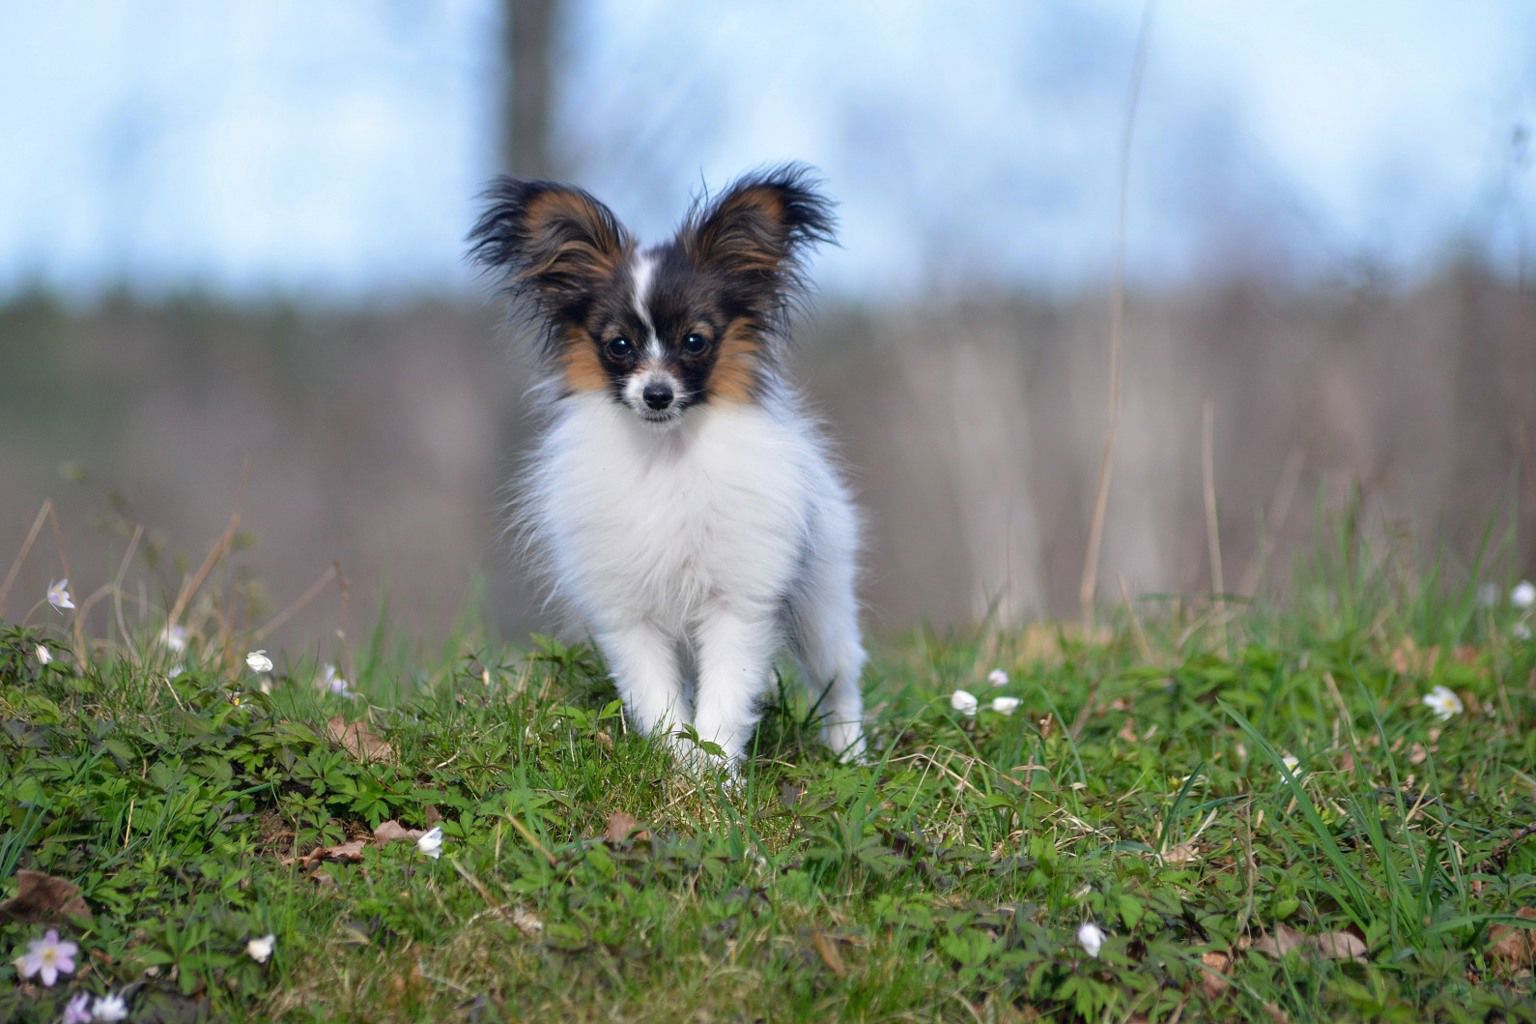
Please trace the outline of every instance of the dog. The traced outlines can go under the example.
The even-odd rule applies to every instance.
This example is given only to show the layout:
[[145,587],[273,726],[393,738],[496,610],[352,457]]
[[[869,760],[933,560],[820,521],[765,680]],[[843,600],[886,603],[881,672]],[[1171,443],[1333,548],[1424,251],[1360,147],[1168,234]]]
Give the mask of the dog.
[[865,662],[855,589],[860,527],[857,512],[823,434],[788,377],[789,323],[806,296],[806,256],[816,244],[834,241],[832,208],[806,167],[790,164],[743,176],[715,198],[698,201],[669,242],[641,247],[606,206],[578,187],[500,177],[487,192],[488,207],[470,234],[472,257],[505,283],[515,314],[535,342],[535,393],[546,416],[535,451],[515,487],[514,521],[538,553],[555,597],[586,627],[607,661],[631,725],[689,754],[687,727],[734,770],[745,756],[780,651],[792,650],[814,701],[824,743],[846,761],[865,756],[860,680]]

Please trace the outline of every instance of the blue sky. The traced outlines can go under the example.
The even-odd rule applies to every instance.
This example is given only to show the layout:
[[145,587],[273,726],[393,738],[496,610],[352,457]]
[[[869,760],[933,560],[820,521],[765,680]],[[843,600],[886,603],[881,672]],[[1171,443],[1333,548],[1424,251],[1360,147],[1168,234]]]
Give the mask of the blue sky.
[[[194,286],[252,296],[274,293],[341,299],[474,287],[461,243],[480,189],[495,168],[498,5],[482,0],[422,4],[369,2],[0,2],[0,294],[39,280],[84,297],[119,280],[152,293]],[[1067,290],[1102,281],[1112,263],[1118,137],[1141,6],[1128,0],[1020,3],[681,3],[571,0],[561,41],[556,143],[573,173],[646,237],[668,230],[702,182],[716,187],[740,170],[792,156],[818,165],[840,203],[844,244],[818,265],[827,288],[876,297],[978,285]],[[1471,238],[1507,268],[1536,254],[1536,172],[1511,142],[1518,124],[1536,131],[1536,6],[1514,0],[1484,3],[1162,0],[1156,8],[1132,166],[1128,236],[1131,273],[1147,282],[1176,284],[1237,267],[1305,277],[1338,274],[1364,260],[1408,277],[1432,267],[1454,241]]]

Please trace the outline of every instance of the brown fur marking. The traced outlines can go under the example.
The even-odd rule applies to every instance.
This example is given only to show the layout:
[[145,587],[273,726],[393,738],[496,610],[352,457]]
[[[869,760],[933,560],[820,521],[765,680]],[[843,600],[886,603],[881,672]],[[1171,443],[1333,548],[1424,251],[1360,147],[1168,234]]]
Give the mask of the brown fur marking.
[[605,390],[608,385],[607,378],[593,343],[584,331],[578,329],[569,331],[564,339],[559,359],[567,386],[574,392]]
[[561,264],[575,264],[593,276],[610,275],[615,271],[626,248],[626,240],[612,231],[606,218],[579,193],[555,189],[538,195],[528,203],[525,215],[531,234],[543,243],[538,257],[523,270],[524,277],[539,277]]
[[759,364],[758,352],[763,342],[744,320],[737,319],[728,326],[721,339],[718,355],[710,375],[708,389],[711,396],[722,400],[746,403],[753,401],[753,392],[756,386]]
[[784,203],[779,193],[771,187],[754,187],[745,189],[728,196],[700,232],[694,256],[727,262],[737,271],[777,271],[784,257]]

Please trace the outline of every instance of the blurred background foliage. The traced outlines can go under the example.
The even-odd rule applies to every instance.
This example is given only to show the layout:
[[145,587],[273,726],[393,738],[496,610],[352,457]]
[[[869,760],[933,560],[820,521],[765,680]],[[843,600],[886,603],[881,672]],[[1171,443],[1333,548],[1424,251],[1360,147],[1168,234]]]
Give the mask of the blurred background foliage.
[[[432,5],[352,3],[0,4],[0,402],[0,558],[19,549],[44,498],[57,502],[65,550],[50,542],[23,569],[28,594],[67,569],[82,590],[111,577],[133,525],[143,522],[162,588],[175,592],[178,551],[195,562],[235,509],[256,543],[241,558],[278,607],[339,560],[355,607],[383,601],[424,637],[442,632],[483,578],[498,625],[515,633],[545,623],[536,586],[502,541],[498,496],[528,438],[523,372],[490,291],[463,260],[463,239],[485,180],[499,171],[580,181],[648,239],[669,231],[692,197],[750,167],[787,158],[815,163],[840,205],[843,245],[817,257],[815,315],[801,327],[803,377],[841,445],[870,521],[867,597],[874,629],[1073,612],[1104,425],[1122,138],[1138,37],[1147,43],[1125,191],[1124,405],[1099,581],[1104,597],[1205,589],[1210,578],[1203,504],[1202,409],[1212,409],[1212,472],[1229,591],[1283,584],[1291,553],[1311,546],[1315,507],[1358,501],[1360,530],[1438,547],[1470,567],[1492,527],[1503,575],[1536,570],[1536,13],[1522,3],[1233,5],[1215,0],[1014,4],[619,3],[614,0],[468,0]],[[317,608],[288,622],[289,640],[323,637],[336,615]]]

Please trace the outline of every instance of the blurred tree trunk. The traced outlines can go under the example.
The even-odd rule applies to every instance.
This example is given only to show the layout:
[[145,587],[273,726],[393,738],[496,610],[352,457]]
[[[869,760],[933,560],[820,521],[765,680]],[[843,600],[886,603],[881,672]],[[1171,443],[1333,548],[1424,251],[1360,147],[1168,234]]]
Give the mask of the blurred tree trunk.
[[553,52],[561,5],[559,0],[503,0],[502,54],[504,90],[501,120],[500,170],[525,178],[559,178],[559,169],[552,151],[550,126],[554,95],[554,67]]

